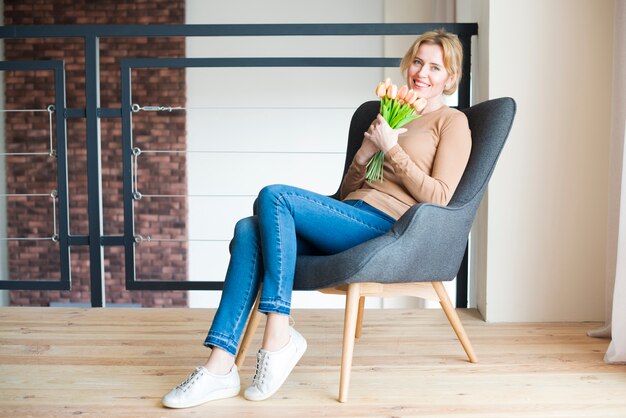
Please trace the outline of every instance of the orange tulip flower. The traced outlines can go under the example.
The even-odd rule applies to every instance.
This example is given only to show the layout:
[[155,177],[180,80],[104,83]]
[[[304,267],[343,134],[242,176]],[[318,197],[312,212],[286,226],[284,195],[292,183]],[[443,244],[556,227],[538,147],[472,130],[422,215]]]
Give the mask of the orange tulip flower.
[[396,85],[395,85],[392,84],[387,87],[387,95],[391,100],[396,99],[398,91],[398,89]]
[[412,89],[410,89],[407,93],[404,100],[407,104],[412,105],[415,101],[417,98],[417,93]]
[[380,82],[377,87],[375,93],[376,91],[376,95],[381,98],[385,97],[387,88],[384,82]]
[[418,98],[413,104],[413,106],[416,112],[419,113],[423,111],[427,104],[427,100],[424,98]]
[[400,101],[401,100],[405,101],[406,95],[408,92],[408,88],[405,84],[398,89],[397,97]]

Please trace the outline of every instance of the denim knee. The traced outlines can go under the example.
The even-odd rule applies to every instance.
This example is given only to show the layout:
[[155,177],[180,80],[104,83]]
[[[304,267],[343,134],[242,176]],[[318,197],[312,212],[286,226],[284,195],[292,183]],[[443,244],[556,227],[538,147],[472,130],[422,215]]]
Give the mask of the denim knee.
[[258,219],[254,216],[244,218],[240,219],[235,225],[234,234],[235,237],[240,236],[248,236],[257,233],[258,229]]
[[233,240],[231,240],[229,247],[229,251],[232,253],[234,243],[238,239],[249,239],[254,236],[258,236],[258,220],[256,216],[253,216],[241,219],[236,223],[234,230]]
[[273,206],[286,190],[287,191],[291,189],[291,187],[286,185],[280,184],[274,184],[263,187],[260,191],[257,200],[257,209],[269,206]]

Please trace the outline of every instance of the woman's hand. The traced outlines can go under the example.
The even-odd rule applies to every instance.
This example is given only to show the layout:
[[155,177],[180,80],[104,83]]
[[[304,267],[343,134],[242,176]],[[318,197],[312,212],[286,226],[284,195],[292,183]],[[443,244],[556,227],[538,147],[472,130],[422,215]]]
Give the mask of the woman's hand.
[[386,153],[397,144],[399,135],[407,131],[405,128],[392,129],[384,118],[379,114],[368,130],[364,135],[366,140],[370,141],[380,150]]
[[364,135],[364,138],[361,146],[355,155],[354,159],[358,165],[364,166],[368,163],[371,158],[379,149],[374,143],[365,136],[373,129],[373,123],[368,130]]
[[407,131],[406,128],[392,129],[380,113],[370,126],[367,132],[364,133],[364,137],[362,145],[355,155],[356,162],[361,165],[366,165],[374,154],[379,150],[385,153],[395,146],[397,143],[399,135]]

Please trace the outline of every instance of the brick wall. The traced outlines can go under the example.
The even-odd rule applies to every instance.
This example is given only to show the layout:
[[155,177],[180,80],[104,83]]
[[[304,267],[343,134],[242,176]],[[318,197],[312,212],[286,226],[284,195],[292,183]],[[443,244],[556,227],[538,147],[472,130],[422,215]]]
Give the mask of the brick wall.
[[[4,0],[4,25],[59,24],[125,24],[184,23],[184,0]],[[181,57],[185,55],[184,38],[115,38],[100,40],[101,72],[101,107],[120,107],[119,59],[123,57]],[[60,59],[65,60],[67,108],[84,108],[84,47],[81,39],[30,39],[5,41],[5,60]],[[105,235],[120,235],[123,230],[120,118],[101,119],[104,225]],[[88,234],[85,123],[84,119],[68,119],[70,215],[70,234]],[[136,233],[145,237],[186,238],[187,205],[185,199],[144,199],[135,203]],[[60,279],[58,245],[50,241],[9,241],[9,270],[11,279]],[[142,112],[134,115],[134,145],[142,149],[185,149],[185,116],[183,112]],[[108,303],[137,303],[147,306],[186,306],[187,292],[129,292],[124,289],[123,247],[105,247],[106,294]],[[139,70],[133,72],[133,102],[143,105],[185,106],[185,70]],[[183,242],[154,243],[141,244],[137,249],[137,279],[187,280],[187,244]],[[7,194],[48,193],[56,188],[56,159],[43,155],[7,157]],[[157,156],[140,155],[139,190],[146,194],[186,194],[185,155],[157,154]],[[7,199],[8,237],[47,237],[53,235],[52,202],[49,197],[11,197]],[[10,291],[11,304],[45,306],[52,302],[90,302],[88,248],[73,246],[71,250],[72,291]],[[45,71],[5,72],[6,109],[43,109],[53,102],[54,92],[52,73]],[[5,113],[6,152],[47,152],[49,148],[48,113]]]

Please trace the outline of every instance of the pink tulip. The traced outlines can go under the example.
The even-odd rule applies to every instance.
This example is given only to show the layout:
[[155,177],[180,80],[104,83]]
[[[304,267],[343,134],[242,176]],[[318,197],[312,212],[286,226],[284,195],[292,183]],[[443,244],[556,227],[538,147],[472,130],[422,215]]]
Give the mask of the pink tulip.
[[405,100],[407,92],[408,92],[408,87],[405,85],[404,85],[400,87],[397,94],[397,98],[400,100]]
[[384,84],[385,82],[385,86],[388,88],[392,83],[390,78],[386,78]]
[[392,84],[387,87],[387,95],[391,100],[396,99],[398,91],[398,89],[396,85],[395,85]]
[[410,89],[407,93],[404,99],[407,104],[412,105],[415,101],[417,98],[417,94],[414,90]]
[[376,95],[381,98],[385,97],[386,93],[386,86],[384,82],[380,82],[377,87],[375,93],[376,91]]
[[424,98],[418,98],[413,104],[413,106],[416,112],[419,113],[423,111],[427,104],[427,100]]

